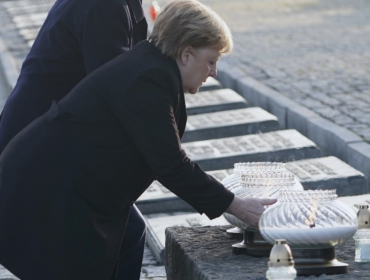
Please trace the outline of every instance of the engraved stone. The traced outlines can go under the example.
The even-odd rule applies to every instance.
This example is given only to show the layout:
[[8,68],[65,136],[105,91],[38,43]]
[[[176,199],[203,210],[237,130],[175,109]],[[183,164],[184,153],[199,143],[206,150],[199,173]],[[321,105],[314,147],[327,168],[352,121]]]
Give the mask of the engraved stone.
[[248,102],[244,98],[234,91],[230,89],[219,89],[215,90],[200,92],[196,94],[185,94],[185,99],[187,110],[187,114],[190,115],[200,114],[220,111],[225,110],[237,109],[244,108],[248,107]]
[[168,227],[180,226],[187,227],[216,226],[220,225],[229,225],[229,223],[221,216],[215,219],[211,220],[205,215],[201,215],[197,213],[171,212],[173,213],[144,215],[147,227],[147,238],[146,240],[149,247],[156,259],[162,265],[164,261],[165,239],[165,229]]
[[319,157],[326,155],[313,142],[293,129],[265,133],[209,140],[191,142],[182,144],[182,147],[185,151],[190,159],[197,163],[205,170],[213,170],[233,168],[235,162],[271,161],[274,162],[287,162],[297,160]]
[[359,195],[368,193],[369,191],[368,183],[363,173],[355,169],[339,159],[332,156],[319,158],[309,159],[286,163],[286,168],[292,173],[297,176],[298,180],[301,182],[305,189],[336,189],[337,194],[338,196]]
[[196,141],[210,139],[216,139],[224,137],[238,136],[242,135],[253,134],[260,132],[264,132],[275,131],[279,129],[278,119],[274,116],[266,111],[258,107],[251,108],[248,108],[209,113],[190,116],[188,118],[185,133],[181,140],[183,143],[191,141]]
[[[329,157],[324,157],[287,162],[285,166],[292,174],[294,174],[306,190],[311,189],[336,189],[338,196],[360,195],[369,193],[369,189],[367,180],[363,174],[339,159],[330,155]],[[152,185],[148,188],[136,202],[136,204],[143,214],[177,211],[195,211],[192,207],[167,189],[157,181],[154,181]],[[233,168],[209,171],[206,172],[220,182],[233,172]]]

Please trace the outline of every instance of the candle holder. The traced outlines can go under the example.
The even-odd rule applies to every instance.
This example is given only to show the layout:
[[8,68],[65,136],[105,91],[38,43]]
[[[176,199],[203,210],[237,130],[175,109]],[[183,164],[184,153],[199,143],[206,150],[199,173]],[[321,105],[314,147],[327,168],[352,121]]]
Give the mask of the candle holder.
[[264,239],[273,244],[276,239],[286,239],[293,253],[297,275],[301,275],[342,274],[347,273],[348,264],[340,262],[335,258],[335,246],[343,243],[353,236],[357,229],[357,219],[356,214],[350,207],[336,199],[336,190],[286,191],[282,190],[278,198],[278,202],[270,207],[262,214],[259,224],[260,232]]
[[357,213],[358,227],[357,231],[353,237],[355,242],[355,262],[370,262],[370,216],[369,205],[356,205],[359,209]]
[[290,248],[287,243],[285,239],[275,239],[275,244],[272,248],[270,254],[268,264],[269,269],[266,273],[266,278],[269,280],[291,280],[295,279],[297,273],[294,267],[294,263],[292,253]]
[[[284,163],[270,162],[255,162],[253,163],[236,163],[234,166],[234,173],[225,178],[222,182],[227,188],[237,196],[243,198],[249,197],[252,198],[277,198],[280,190],[303,190],[303,187],[293,174],[287,171]],[[272,245],[263,238],[257,228],[251,227],[232,215],[224,213],[225,219],[235,227],[226,231],[228,236],[235,239],[243,239],[243,241],[232,245],[233,254],[245,254],[253,256],[269,256]]]

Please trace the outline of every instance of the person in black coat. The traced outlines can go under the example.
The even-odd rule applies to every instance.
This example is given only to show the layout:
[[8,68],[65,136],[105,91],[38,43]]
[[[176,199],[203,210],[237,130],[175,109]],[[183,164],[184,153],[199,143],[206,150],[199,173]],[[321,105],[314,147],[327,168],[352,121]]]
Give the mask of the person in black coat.
[[[59,101],[80,81],[91,72],[108,61],[132,48],[138,42],[147,38],[147,26],[140,0],[57,0],[51,9],[22,67],[17,83],[4,108],[0,123],[0,153],[16,134],[32,121],[46,112],[50,107],[53,100]],[[145,223],[140,212],[134,207],[130,213],[130,217],[120,257],[119,280],[139,280],[145,242]]]
[[120,247],[125,233],[125,226],[131,207],[135,201],[155,179],[193,206],[200,213],[204,213],[212,220],[226,211],[252,226],[256,226],[265,206],[277,201],[272,199],[237,198],[221,184],[188,158],[182,149],[180,141],[186,126],[185,92],[196,93],[208,76],[217,76],[217,62],[222,54],[232,51],[232,41],[230,32],[225,23],[212,10],[195,0],[178,0],[168,4],[158,16],[150,38],[137,44],[134,48],[110,61],[88,75],[62,100],[53,102],[49,111],[35,120],[12,139],[4,150],[0,158],[0,263],[23,280],[102,280],[115,279]]

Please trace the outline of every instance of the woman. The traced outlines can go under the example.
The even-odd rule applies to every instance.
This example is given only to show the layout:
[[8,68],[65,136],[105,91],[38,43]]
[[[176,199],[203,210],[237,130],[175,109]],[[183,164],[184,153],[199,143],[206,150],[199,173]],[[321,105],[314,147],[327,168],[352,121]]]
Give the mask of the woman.
[[204,213],[211,219],[220,216],[225,210],[251,225],[256,225],[265,205],[272,204],[275,200],[240,199],[236,197],[189,159],[181,148],[180,139],[185,129],[186,119],[184,92],[195,93],[208,76],[215,76],[217,72],[216,64],[222,53],[231,52],[232,42],[229,30],[223,21],[207,7],[194,0],[180,0],[168,4],[158,16],[149,40],[139,43],[130,51],[110,61],[86,77],[61,101],[53,103],[49,111],[29,125],[13,138],[0,157],[0,263],[23,280],[79,280],[83,279],[96,280],[114,279],[120,246],[131,205],[155,179],[193,206],[200,213]]

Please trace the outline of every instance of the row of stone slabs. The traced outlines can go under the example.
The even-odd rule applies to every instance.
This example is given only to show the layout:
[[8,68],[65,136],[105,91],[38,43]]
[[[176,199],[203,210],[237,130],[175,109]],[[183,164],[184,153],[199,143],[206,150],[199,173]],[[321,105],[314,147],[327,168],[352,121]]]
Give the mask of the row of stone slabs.
[[[245,99],[231,89],[221,89],[219,83],[212,79],[200,93],[193,95],[186,95],[187,112],[189,116],[185,133],[182,142],[182,147],[190,158],[201,166],[206,172],[220,181],[232,173],[233,163],[240,162],[273,161],[278,162],[286,162],[287,169],[295,175],[306,189],[337,189],[338,196],[349,196],[365,194],[369,192],[367,181],[363,174],[337,158],[328,155],[307,138],[295,130],[279,130],[278,119],[261,108],[251,107]],[[165,228],[175,226],[193,227],[211,225],[228,225],[228,223],[222,216],[211,221],[204,215],[200,215],[188,204],[173,194],[158,182],[156,180],[138,200],[136,204],[144,215],[147,225],[147,243],[158,262],[163,264],[165,247]]]

